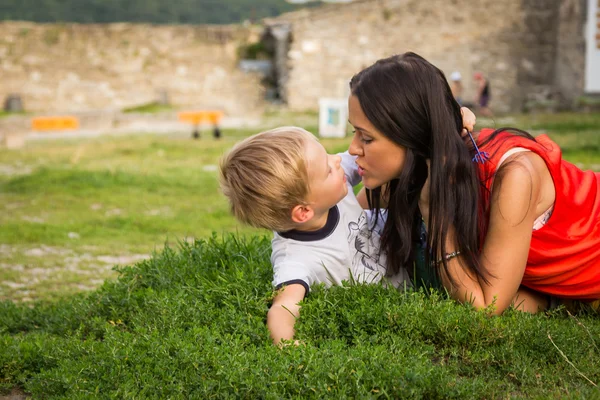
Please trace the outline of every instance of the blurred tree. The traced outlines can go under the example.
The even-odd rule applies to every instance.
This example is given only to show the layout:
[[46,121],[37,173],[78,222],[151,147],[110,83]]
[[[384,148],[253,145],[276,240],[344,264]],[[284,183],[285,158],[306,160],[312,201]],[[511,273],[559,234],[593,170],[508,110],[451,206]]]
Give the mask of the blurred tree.
[[250,19],[258,19],[275,15],[305,7],[313,7],[320,3],[310,3],[303,5],[294,5],[282,0],[181,0],[177,1],[167,0],[0,0],[0,20],[23,20],[39,22],[69,22],[92,23],[123,22],[142,22],[172,24],[180,23],[193,24],[220,24],[237,23]]

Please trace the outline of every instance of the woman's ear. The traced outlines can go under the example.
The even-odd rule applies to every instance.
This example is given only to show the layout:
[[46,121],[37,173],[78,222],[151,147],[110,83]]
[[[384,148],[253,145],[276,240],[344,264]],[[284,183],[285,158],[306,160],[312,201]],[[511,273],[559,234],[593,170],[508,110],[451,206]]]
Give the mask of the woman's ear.
[[305,223],[306,222],[313,218],[314,214],[314,210],[310,206],[306,205],[297,205],[292,209],[291,216],[293,222],[299,224]]

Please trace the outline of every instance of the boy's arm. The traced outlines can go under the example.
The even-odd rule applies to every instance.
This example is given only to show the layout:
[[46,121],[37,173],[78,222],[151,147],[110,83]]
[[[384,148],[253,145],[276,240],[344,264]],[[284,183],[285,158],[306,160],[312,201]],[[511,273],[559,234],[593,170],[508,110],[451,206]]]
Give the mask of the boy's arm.
[[301,284],[291,284],[284,287],[278,295],[274,298],[273,303],[267,314],[267,326],[270,332],[270,335],[275,345],[281,345],[283,340],[289,340],[293,339],[294,333],[294,327],[295,321],[299,314],[300,306],[297,304],[304,299],[306,292],[305,287]]

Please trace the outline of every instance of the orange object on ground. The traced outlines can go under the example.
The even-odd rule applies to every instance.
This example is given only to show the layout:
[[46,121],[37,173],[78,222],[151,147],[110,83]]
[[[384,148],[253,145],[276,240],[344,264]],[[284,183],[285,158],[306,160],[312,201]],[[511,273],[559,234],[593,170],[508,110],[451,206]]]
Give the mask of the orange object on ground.
[[178,118],[180,121],[190,123],[196,125],[203,123],[208,123],[214,125],[218,125],[223,116],[223,112],[216,110],[200,110],[196,111],[187,111],[178,113]]
[[77,117],[73,116],[43,116],[41,117],[36,117],[32,118],[31,123],[32,130],[37,131],[49,131],[70,130],[74,130],[79,128],[79,121]]

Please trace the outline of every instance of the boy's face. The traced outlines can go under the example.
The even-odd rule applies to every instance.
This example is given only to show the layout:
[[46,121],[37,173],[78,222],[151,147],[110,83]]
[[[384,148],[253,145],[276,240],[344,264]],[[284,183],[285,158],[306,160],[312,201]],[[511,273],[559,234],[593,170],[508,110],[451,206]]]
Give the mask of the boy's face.
[[316,139],[307,139],[305,148],[307,168],[309,183],[309,195],[307,200],[317,213],[325,212],[344,198],[348,192],[344,171],[341,166],[341,156],[333,155],[328,154],[322,145]]

